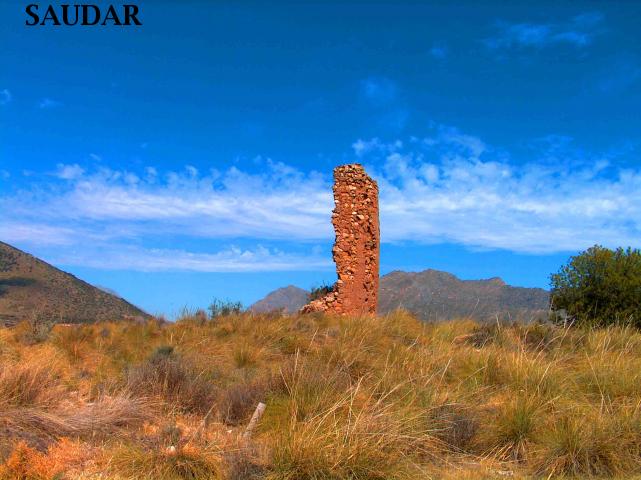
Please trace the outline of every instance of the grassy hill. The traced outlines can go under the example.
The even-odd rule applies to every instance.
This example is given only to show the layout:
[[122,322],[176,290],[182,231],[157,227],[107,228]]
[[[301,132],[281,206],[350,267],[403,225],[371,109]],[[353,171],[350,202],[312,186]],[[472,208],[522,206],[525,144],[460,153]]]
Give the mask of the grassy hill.
[[53,321],[61,323],[77,323],[120,319],[129,316],[149,317],[146,313],[118,297],[95,287],[32,256],[7,244],[0,242],[0,325],[7,324],[12,325],[24,320],[33,321]]
[[[322,316],[234,315],[207,321],[202,316],[184,317],[174,324],[118,322],[55,327],[48,339],[38,344],[24,343],[20,326],[0,330],[0,478],[11,479],[298,479],[375,479],[628,478],[641,474],[641,333],[623,328],[591,330],[569,329],[534,324],[505,326],[461,321],[425,323],[399,312],[380,318],[337,318]],[[265,402],[266,411],[249,437],[243,434],[258,403]]]

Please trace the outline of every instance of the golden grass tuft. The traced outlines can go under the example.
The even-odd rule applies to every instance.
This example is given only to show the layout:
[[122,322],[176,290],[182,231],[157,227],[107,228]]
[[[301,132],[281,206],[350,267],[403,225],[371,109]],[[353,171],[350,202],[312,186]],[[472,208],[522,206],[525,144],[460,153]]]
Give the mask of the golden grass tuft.
[[118,477],[123,479],[142,480],[216,480],[222,478],[221,460],[219,452],[194,446],[188,445],[177,448],[171,446],[163,449],[151,449],[132,444],[122,444],[107,452],[107,456],[103,460],[113,472],[117,473]]

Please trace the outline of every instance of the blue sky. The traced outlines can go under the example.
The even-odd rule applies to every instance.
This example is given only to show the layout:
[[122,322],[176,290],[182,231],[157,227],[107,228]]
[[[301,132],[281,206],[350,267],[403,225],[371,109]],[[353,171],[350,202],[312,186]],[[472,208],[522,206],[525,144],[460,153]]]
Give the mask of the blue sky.
[[336,165],[359,161],[378,180],[381,192],[382,272],[439,268],[469,279],[500,276],[513,285],[548,287],[548,277],[571,255],[593,244],[641,247],[641,5],[637,2],[428,2],[306,2],[294,3],[174,1],[139,2],[143,27],[24,27],[26,1],[0,1],[0,239],[30,252],[93,283],[108,287],[153,313],[176,314],[183,306],[204,307],[215,297],[241,300],[247,305],[277,287],[292,283],[305,288],[335,279],[331,255],[331,170]]

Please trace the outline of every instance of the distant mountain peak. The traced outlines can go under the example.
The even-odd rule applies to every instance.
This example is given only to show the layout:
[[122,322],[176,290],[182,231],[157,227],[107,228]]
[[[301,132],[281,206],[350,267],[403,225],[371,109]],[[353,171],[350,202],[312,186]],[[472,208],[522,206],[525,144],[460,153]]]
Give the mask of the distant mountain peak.
[[263,313],[273,311],[282,311],[285,313],[295,313],[304,305],[309,301],[309,292],[293,285],[290,285],[273,291],[261,300],[251,305],[248,310],[258,313]]

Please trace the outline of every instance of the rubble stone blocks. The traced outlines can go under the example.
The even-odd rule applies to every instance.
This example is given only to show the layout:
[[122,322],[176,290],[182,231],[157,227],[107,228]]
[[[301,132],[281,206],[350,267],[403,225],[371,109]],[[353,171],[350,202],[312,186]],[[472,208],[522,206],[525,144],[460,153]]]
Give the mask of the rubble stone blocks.
[[336,265],[338,279],[331,292],[321,299],[313,300],[301,309],[301,313],[325,312],[343,315],[353,315],[376,314],[379,277],[379,261],[380,239],[378,196],[378,187],[375,181],[370,178],[360,164],[349,164],[334,168],[334,184],[333,189],[335,205],[332,217],[336,237],[333,249],[333,258]]

